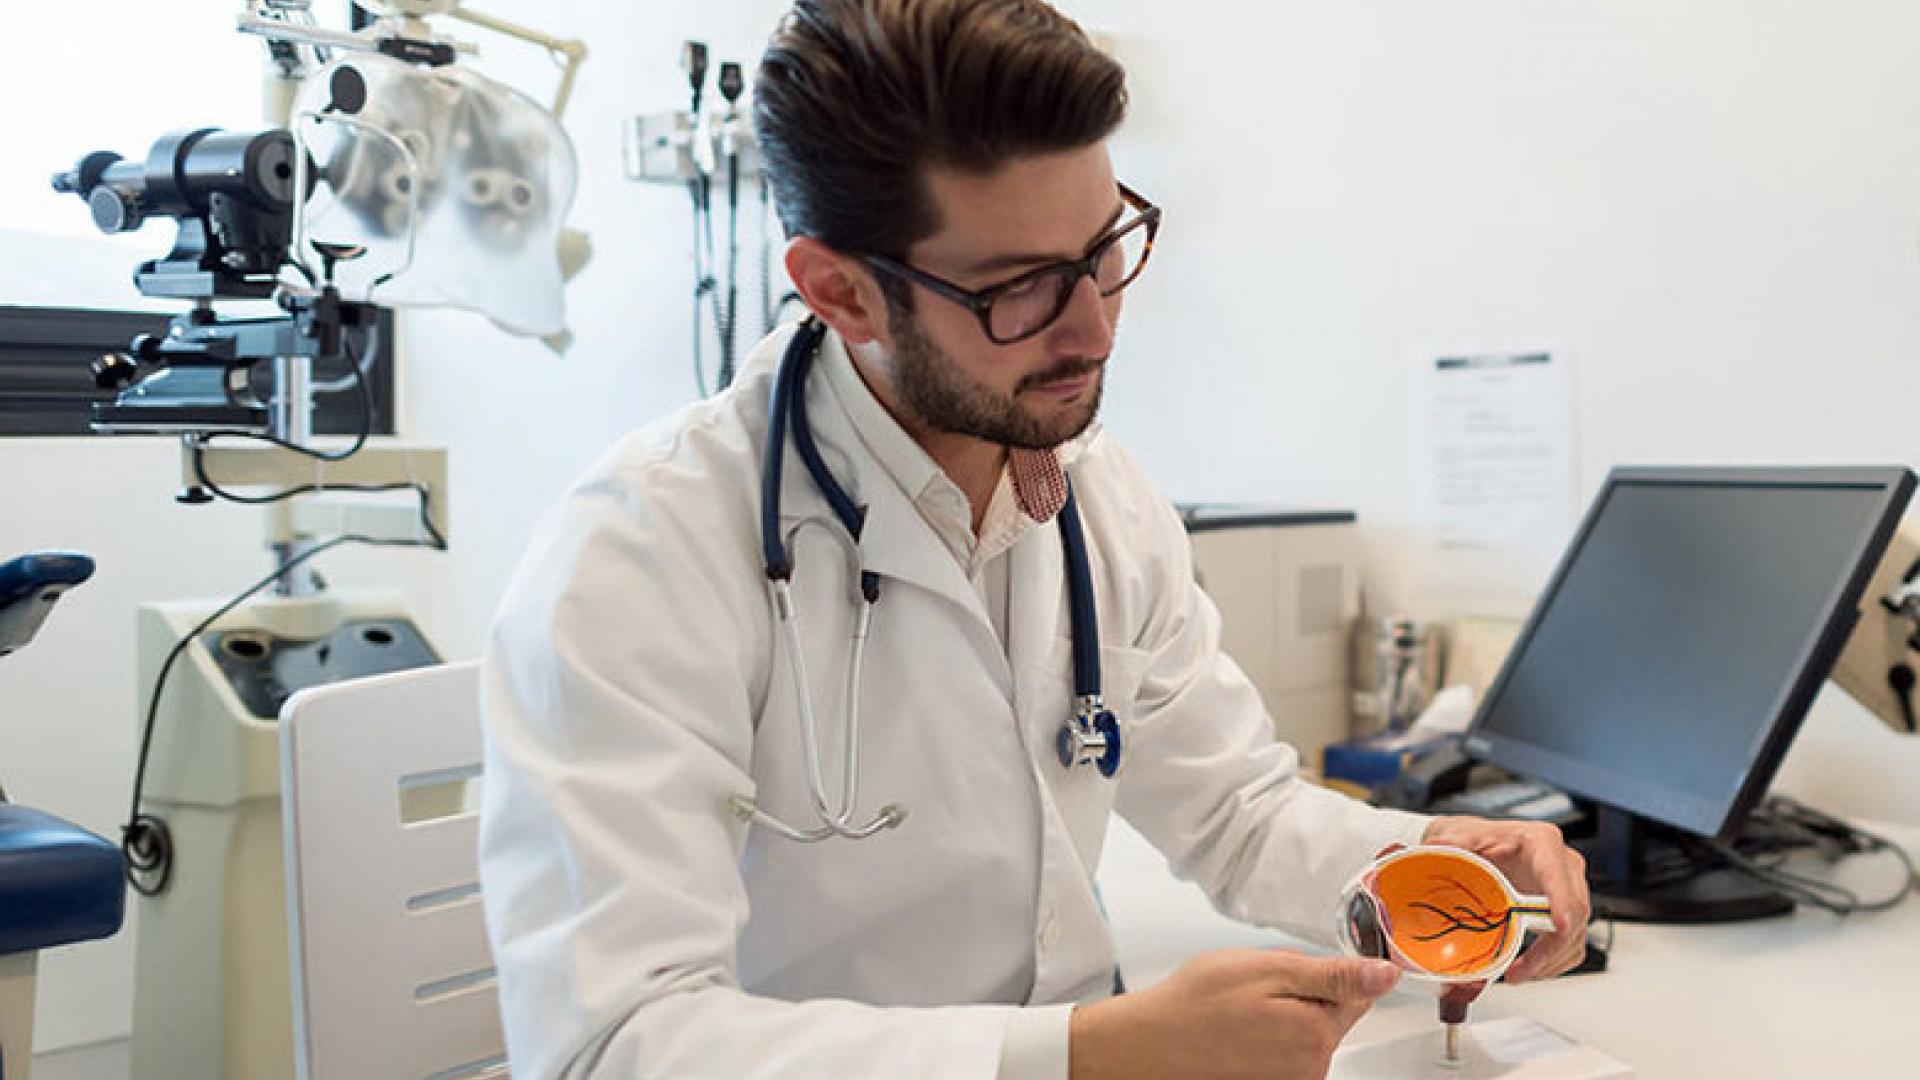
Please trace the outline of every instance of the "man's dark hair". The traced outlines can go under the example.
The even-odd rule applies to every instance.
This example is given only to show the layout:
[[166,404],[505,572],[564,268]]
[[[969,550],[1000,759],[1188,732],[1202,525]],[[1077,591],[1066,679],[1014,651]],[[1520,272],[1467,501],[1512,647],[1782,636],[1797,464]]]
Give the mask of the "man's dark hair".
[[781,220],[789,235],[809,235],[843,252],[898,256],[940,227],[924,178],[929,166],[988,173],[1014,157],[1078,149],[1110,135],[1124,119],[1128,101],[1120,64],[1094,47],[1077,25],[1041,0],[798,0],[775,33],[762,60],[754,89],[754,120]]

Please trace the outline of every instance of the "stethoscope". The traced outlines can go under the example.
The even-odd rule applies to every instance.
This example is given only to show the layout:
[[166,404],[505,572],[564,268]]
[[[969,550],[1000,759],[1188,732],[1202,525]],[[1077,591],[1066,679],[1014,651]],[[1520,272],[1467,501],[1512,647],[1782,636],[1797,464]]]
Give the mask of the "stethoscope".
[[[847,707],[842,784],[837,803],[829,803],[821,765],[819,743],[792,586],[793,560],[780,531],[779,499],[787,433],[790,428],[795,449],[858,551],[866,510],[855,504],[822,460],[807,417],[802,389],[827,328],[816,317],[807,318],[787,346],[774,379],[762,473],[761,514],[763,555],[777,630],[784,640],[796,695],[811,798],[821,825],[805,830],[783,822],[742,793],[730,798],[731,809],[744,820],[756,820],[795,842],[815,842],[831,838],[864,839],[904,822],[907,810],[899,803],[886,804],[864,825],[852,821],[858,790],[859,694],[866,644],[881,585],[879,574],[861,567],[847,683]],[[1090,764],[1104,777],[1114,777],[1121,761],[1121,734],[1116,716],[1103,703],[1095,604],[1085,538],[1070,482],[1066,502],[1057,517],[1065,554],[1073,649],[1074,706],[1055,738],[1055,751],[1064,768]]]

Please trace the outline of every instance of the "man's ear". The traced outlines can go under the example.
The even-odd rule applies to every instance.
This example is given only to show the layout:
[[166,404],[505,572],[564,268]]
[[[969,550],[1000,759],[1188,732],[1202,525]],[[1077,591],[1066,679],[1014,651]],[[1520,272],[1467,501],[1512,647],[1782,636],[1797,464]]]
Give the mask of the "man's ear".
[[789,277],[806,305],[849,344],[860,345],[885,337],[887,322],[885,300],[871,271],[864,264],[812,237],[803,236],[793,239],[786,249],[785,264]]

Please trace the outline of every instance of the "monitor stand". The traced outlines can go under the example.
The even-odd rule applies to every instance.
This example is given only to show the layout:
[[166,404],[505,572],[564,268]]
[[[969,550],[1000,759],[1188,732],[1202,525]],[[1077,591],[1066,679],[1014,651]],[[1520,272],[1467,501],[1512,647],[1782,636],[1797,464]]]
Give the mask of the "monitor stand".
[[1672,833],[1641,817],[1603,804],[1596,804],[1597,827],[1595,835],[1574,845],[1586,856],[1594,909],[1625,921],[1689,924],[1730,922],[1789,915],[1794,907],[1791,897],[1731,867],[1722,867],[1676,881],[1660,882],[1653,877],[1656,866],[1682,856]]

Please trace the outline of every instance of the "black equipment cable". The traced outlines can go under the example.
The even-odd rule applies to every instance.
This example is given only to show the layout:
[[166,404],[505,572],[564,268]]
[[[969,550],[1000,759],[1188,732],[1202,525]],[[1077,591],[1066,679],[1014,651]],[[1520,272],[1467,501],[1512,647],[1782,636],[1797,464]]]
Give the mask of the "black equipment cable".
[[689,182],[694,206],[693,239],[695,285],[692,316],[694,369],[697,387],[702,398],[710,393],[704,362],[704,337],[703,312],[711,306],[715,333],[721,356],[713,390],[723,389],[730,379],[731,359],[728,349],[728,311],[723,309],[714,270],[715,261],[711,180],[704,172],[697,180]]
[[771,237],[772,236],[770,187],[763,164],[761,171],[759,188],[760,200],[759,243],[759,278],[762,333],[770,333],[775,325],[775,311],[772,296]]
[[[417,541],[392,540],[344,534],[293,556],[221,606],[176,642],[161,666],[149,702],[142,733],[128,821],[123,828],[122,843],[126,881],[140,895],[152,897],[163,893],[170,882],[174,851],[170,833],[163,819],[140,811],[144,790],[144,780],[163,692],[174,665],[189,646],[199,639],[214,623],[294,569],[325,552],[349,542],[378,546],[420,546]],[[444,549],[444,540],[427,546]]]
[[[1896,843],[1807,806],[1789,796],[1771,795],[1749,815],[1745,829],[1731,842],[1673,833],[1673,843],[1649,847],[1646,861],[1631,883],[1637,889],[1654,889],[1689,881],[1722,868],[1735,870],[1811,906],[1839,915],[1886,910],[1898,905],[1909,893],[1920,892],[1920,878],[1909,855]],[[1816,850],[1830,864],[1850,855],[1892,854],[1905,872],[1900,887],[1889,896],[1865,901],[1849,888],[1785,868],[1792,854]]]
[[[690,154],[695,164],[695,175],[687,179],[693,210],[693,251],[695,284],[692,307],[692,337],[693,363],[696,387],[702,399],[709,394],[704,361],[702,314],[704,302],[716,288],[711,269],[714,260],[711,215],[711,181],[705,169],[700,166],[701,156],[695,147]],[[709,49],[705,42],[688,40],[683,43],[680,56],[680,68],[687,76],[690,93],[690,136],[698,140],[705,132],[702,123],[702,107],[709,64]],[[724,327],[716,298],[715,303],[716,329],[724,333]]]
[[725,308],[720,313],[720,365],[716,381],[718,389],[724,390],[733,382],[736,372],[739,255],[738,232],[739,204],[739,152],[734,148],[727,154],[728,220],[728,260]]
[[736,61],[721,64],[718,88],[727,106],[722,132],[726,148],[728,215],[728,257],[725,308],[720,314],[720,365],[716,381],[718,389],[725,390],[733,381],[736,373],[738,316],[739,247],[738,241],[740,164],[737,128],[739,121],[737,102],[744,89],[743,69]]
[[702,303],[708,287],[709,279],[705,272],[701,255],[701,222],[702,214],[698,181],[688,181],[692,200],[693,252],[695,284],[691,314],[693,368],[697,391],[703,399],[709,394],[703,355]]
[[[1696,873],[1723,864],[1803,902],[1837,915],[1884,911],[1895,907],[1920,886],[1913,861],[1906,851],[1894,842],[1779,794],[1770,797],[1754,812],[1755,835],[1731,841],[1683,839]],[[1864,900],[1850,888],[1784,868],[1790,853],[1811,849],[1819,850],[1829,864],[1849,855],[1892,854],[1903,869],[1900,887],[1884,898]]]
[[[216,438],[238,438],[268,443],[324,463],[342,462],[362,449],[370,436],[373,423],[374,404],[370,386],[351,342],[342,341],[352,365],[362,404],[362,424],[348,448],[335,452],[321,451],[269,435],[244,432],[211,432],[199,434],[191,445],[193,468],[197,485],[210,494],[222,500],[244,505],[263,505],[282,501],[299,495],[324,491],[375,493],[410,490],[420,498],[422,531],[430,539],[423,545],[444,551],[447,543],[433,522],[429,509],[431,494],[426,485],[415,482],[399,482],[372,484],[311,482],[261,496],[243,495],[226,490],[212,480],[205,470],[204,451]],[[409,541],[400,544],[422,546]]]
[[150,697],[143,727],[127,825],[123,826],[121,843],[126,881],[139,894],[153,898],[169,887],[173,861],[173,841],[163,818],[141,812],[145,777],[163,691],[176,662],[213,624],[265,588],[322,553],[350,542],[373,546],[423,546],[445,551],[447,542],[432,521],[429,488],[419,483],[359,484],[304,484],[258,497],[229,492],[211,480],[205,469],[204,449],[215,436],[240,437],[269,443],[322,462],[341,462],[363,448],[372,431],[373,411],[372,393],[355,349],[342,339],[362,399],[362,427],[346,450],[326,453],[273,436],[238,432],[211,432],[196,436],[190,450],[197,485],[216,497],[239,504],[256,505],[282,501],[302,494],[324,490],[370,492],[412,490],[419,496],[422,530],[429,540],[397,540],[348,534],[337,537],[295,554],[221,606],[176,642],[160,668]]
[[[330,452],[317,450],[276,436],[261,433],[220,431],[202,433],[196,437],[196,470],[204,478],[204,471],[199,469],[199,450],[217,438],[235,438],[267,443],[322,462],[332,463],[347,460],[363,449],[374,427],[374,402],[370,384],[358,353],[350,340],[342,336],[341,343],[352,372],[352,379],[361,400],[361,424],[351,444],[343,450]],[[231,501],[242,502],[247,500],[229,497]],[[203,485],[217,494],[217,490],[208,485]]]
[[712,178],[703,170],[699,179],[700,207],[698,218],[701,231],[699,242],[702,252],[698,282],[696,288],[696,305],[704,295],[712,308],[716,335],[724,345],[725,314],[721,307],[715,270],[717,260],[714,233],[712,194]]

